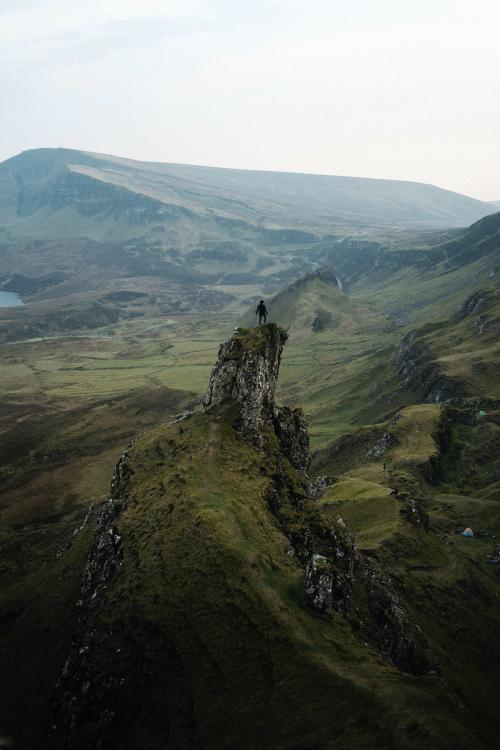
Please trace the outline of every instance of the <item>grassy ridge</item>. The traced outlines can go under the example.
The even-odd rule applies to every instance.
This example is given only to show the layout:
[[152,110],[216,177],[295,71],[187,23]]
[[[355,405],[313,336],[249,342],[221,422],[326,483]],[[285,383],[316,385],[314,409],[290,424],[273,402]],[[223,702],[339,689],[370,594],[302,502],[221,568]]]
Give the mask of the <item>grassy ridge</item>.
[[83,568],[95,526],[97,510],[107,491],[117,457],[131,438],[177,412],[192,399],[190,393],[150,387],[129,392],[125,395],[92,400],[25,400],[23,392],[17,392],[15,401],[4,400],[0,417],[2,448],[0,507],[0,657],[2,664],[0,725],[3,733],[16,738],[16,747],[34,750],[44,747],[49,728],[51,693],[66,658],[76,624],[78,599]]
[[[475,739],[470,716],[461,709],[452,688],[434,675],[415,679],[387,665],[358,640],[346,621],[336,616],[319,616],[310,610],[304,593],[302,568],[290,551],[290,543],[269,511],[265,497],[277,457],[272,440],[265,454],[238,439],[232,426],[236,414],[227,406],[208,416],[198,415],[178,424],[152,430],[130,451],[129,464],[132,477],[117,525],[125,548],[135,552],[125,555],[122,567],[101,601],[90,626],[114,632],[111,641],[106,635],[96,648],[96,670],[127,675],[120,703],[128,728],[123,747],[162,747],[166,736],[173,746],[280,748],[339,747],[399,747],[403,748],[467,746]],[[282,509],[292,516],[296,513],[291,505]],[[172,657],[177,668],[172,674]]]

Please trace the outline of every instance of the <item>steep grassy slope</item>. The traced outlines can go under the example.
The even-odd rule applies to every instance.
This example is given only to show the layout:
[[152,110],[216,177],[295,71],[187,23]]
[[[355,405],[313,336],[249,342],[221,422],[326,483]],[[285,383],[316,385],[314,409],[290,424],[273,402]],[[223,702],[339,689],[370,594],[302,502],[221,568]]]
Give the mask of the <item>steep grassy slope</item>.
[[0,657],[2,676],[0,683],[0,735],[16,736],[15,748],[37,750],[45,743],[50,715],[50,695],[71,643],[71,634],[76,625],[78,612],[75,606],[88,547],[96,520],[96,509],[105,494],[116,458],[124,446],[141,431],[177,412],[191,400],[190,393],[150,387],[136,390],[125,395],[85,401],[33,393],[27,398],[18,393],[15,398],[4,395],[0,412],[1,460],[0,465]]
[[500,397],[499,387],[500,379],[500,343],[498,333],[500,329],[500,291],[497,285],[491,285],[477,291],[466,300],[458,313],[451,320],[422,331],[421,340],[432,351],[441,370],[449,377],[458,379],[465,384],[466,392],[481,398],[495,400]]
[[[430,399],[443,400],[451,396],[499,398],[498,331],[499,278],[497,272],[500,256],[500,213],[439,244],[432,250],[392,252],[376,246],[373,252],[366,248],[365,264],[348,259],[350,249],[340,246],[325,255],[338,263],[334,270],[313,274],[268,301],[271,318],[284,323],[292,334],[283,365],[282,398],[304,406],[311,423],[316,445],[321,445],[361,424],[369,424],[387,419],[400,407]],[[344,293],[339,292],[335,277],[345,280]],[[451,249],[447,259],[444,254],[445,248]]]
[[151,434],[129,455],[133,479],[118,526],[125,550],[123,568],[101,604],[105,614],[93,620],[95,626],[113,630],[112,642],[105,641],[94,656],[96,670],[126,676],[124,688],[112,704],[127,734],[120,747],[245,747],[249,748],[372,747],[426,747],[430,741],[435,747],[468,746],[472,737],[450,693],[436,677],[410,678],[386,666],[360,644],[340,618],[319,617],[309,611],[303,588],[301,566],[289,555],[290,543],[276,526],[265,499],[272,463],[262,463],[262,455],[235,440],[230,412],[199,418]]
[[[377,557],[398,570],[408,595],[421,608],[419,621],[440,647],[443,673],[451,675],[461,694],[467,696],[479,721],[497,721],[492,717],[499,661],[494,634],[499,611],[498,547],[496,543],[500,529],[500,511],[497,455],[500,448],[497,411],[482,418],[473,406],[463,408],[416,405],[405,409],[377,435],[360,432],[345,439],[333,450],[323,452],[316,457],[316,468],[333,472],[334,481],[320,500],[327,513],[341,513],[362,549],[372,550]],[[469,525],[476,535],[470,540],[460,534]],[[408,535],[409,522],[417,533]],[[475,602],[471,607],[464,606],[464,601]]]
[[[240,390],[233,400],[214,405],[208,412],[157,429],[142,437],[122,459],[91,551],[83,584],[80,627],[59,689],[57,729],[63,748],[92,748],[105,739],[106,747],[347,748],[486,747],[495,733],[493,689],[497,656],[494,643],[488,649],[489,667],[482,661],[485,698],[480,706],[471,687],[457,674],[447,649],[450,629],[439,632],[433,623],[443,602],[429,600],[429,592],[440,590],[453,614],[459,611],[458,591],[465,590],[476,608],[485,608],[485,625],[478,637],[480,645],[497,623],[497,613],[486,613],[490,596],[497,596],[493,579],[481,575],[481,588],[475,591],[470,579],[479,575],[461,551],[449,549],[441,535],[397,513],[395,542],[367,561],[353,552],[343,525],[323,500],[324,514],[304,494],[304,474],[292,461],[297,446],[285,454],[299,435],[293,429],[282,443],[281,429],[266,419],[256,434],[245,432],[248,400]],[[369,622],[370,641],[380,629],[386,635],[406,621],[406,610],[417,620],[425,637],[423,647],[432,669],[412,675],[392,666],[383,648],[367,648],[364,622]],[[336,540],[335,602],[318,613],[307,601],[303,568],[328,560],[329,539]],[[275,328],[237,333],[237,346],[228,351],[224,366],[253,360]],[[343,556],[354,554],[351,585],[342,573]],[[399,621],[390,620],[387,596],[396,598]],[[396,563],[398,550],[410,544],[413,552]],[[275,407],[264,398],[263,403],[270,419]],[[373,603],[366,595],[381,586]],[[253,389],[257,370],[247,380]],[[424,561],[426,574],[416,572]]]

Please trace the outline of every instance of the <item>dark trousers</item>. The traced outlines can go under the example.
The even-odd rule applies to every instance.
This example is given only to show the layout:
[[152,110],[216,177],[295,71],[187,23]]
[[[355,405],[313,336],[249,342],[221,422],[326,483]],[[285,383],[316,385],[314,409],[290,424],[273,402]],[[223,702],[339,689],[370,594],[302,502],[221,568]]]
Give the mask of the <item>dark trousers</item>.
[[264,313],[259,313],[259,325],[263,324],[262,323],[262,319],[264,319],[264,324],[265,324],[267,319],[267,315]]

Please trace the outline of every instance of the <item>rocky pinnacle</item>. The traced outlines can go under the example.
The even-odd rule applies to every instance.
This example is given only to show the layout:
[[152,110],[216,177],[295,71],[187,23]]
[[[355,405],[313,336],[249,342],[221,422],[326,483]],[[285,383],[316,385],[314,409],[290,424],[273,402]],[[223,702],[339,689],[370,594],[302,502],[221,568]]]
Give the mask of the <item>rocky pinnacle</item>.
[[230,399],[238,403],[241,416],[241,431],[257,439],[265,422],[272,418],[274,408],[274,395],[283,347],[288,337],[286,332],[275,324],[270,323],[253,329],[236,329],[232,337],[220,346],[217,361],[211,374],[206,395],[204,399],[204,408],[205,412]]

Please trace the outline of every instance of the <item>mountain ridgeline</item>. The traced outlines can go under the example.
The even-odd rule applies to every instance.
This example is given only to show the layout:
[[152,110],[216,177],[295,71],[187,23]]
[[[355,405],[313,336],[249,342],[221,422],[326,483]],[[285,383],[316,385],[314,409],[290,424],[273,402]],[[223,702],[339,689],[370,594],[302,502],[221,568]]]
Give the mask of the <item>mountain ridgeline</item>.
[[[492,726],[491,708],[484,704],[478,716],[475,696],[449,666],[456,646],[436,624],[442,617],[443,600],[435,597],[435,589],[407,579],[404,570],[416,554],[445,571],[458,565],[461,572],[453,584],[445,579],[448,616],[466,595],[471,618],[488,605],[488,578],[479,585],[478,572],[462,553],[449,549],[424,509],[408,492],[393,502],[400,505],[397,535],[382,554],[358,548],[340,511],[322,501],[330,480],[322,476],[313,482],[307,473],[310,461],[308,430],[302,412],[275,405],[274,394],[286,333],[273,323],[258,328],[238,330],[220,349],[201,412],[184,414],[139,437],[121,456],[90,547],[79,596],[79,621],[71,650],[54,693],[54,744],[66,750],[158,748],[418,748],[481,747]],[[407,564],[397,554],[404,547],[410,550]],[[486,681],[494,680],[492,664],[483,676]],[[460,654],[466,666],[471,656]]]
[[121,217],[131,225],[187,217],[205,216],[257,225],[261,216],[267,216],[272,224],[303,229],[357,224],[385,226],[395,224],[406,227],[461,226],[494,211],[493,205],[429,185],[416,182],[349,177],[230,169],[189,165],[142,162],[124,158],[69,149],[38,149],[22,153],[0,164],[0,196],[5,207],[13,208],[20,219],[31,216],[44,209],[53,211],[73,205],[80,214],[88,217],[105,212],[111,217]]
[[[119,322],[181,314],[203,314],[242,307],[263,294],[269,296],[325,263],[333,266],[344,289],[389,282],[404,269],[431,270],[438,265],[445,272],[491,253],[485,240],[498,234],[496,207],[428,185],[406,182],[223,169],[141,162],[67,149],[38,149],[20,154],[0,164],[0,290],[17,292],[27,305],[0,311],[0,340],[12,341],[111,326]],[[475,222],[467,231],[454,228]],[[318,317],[319,328],[329,321]]]

